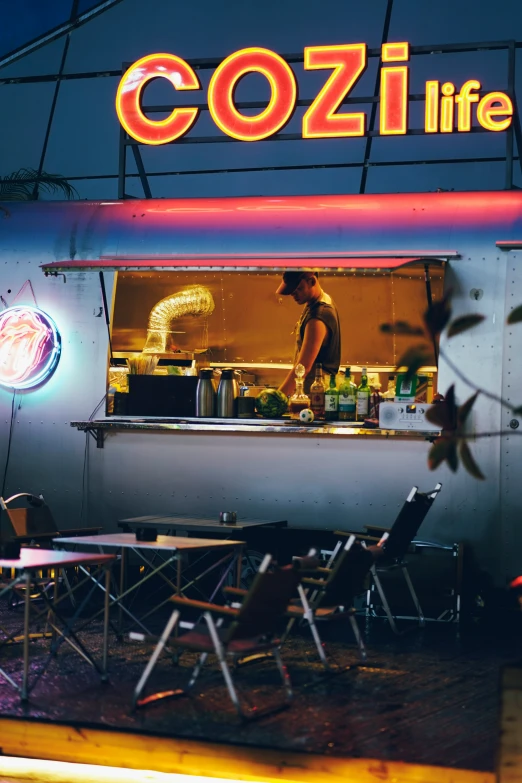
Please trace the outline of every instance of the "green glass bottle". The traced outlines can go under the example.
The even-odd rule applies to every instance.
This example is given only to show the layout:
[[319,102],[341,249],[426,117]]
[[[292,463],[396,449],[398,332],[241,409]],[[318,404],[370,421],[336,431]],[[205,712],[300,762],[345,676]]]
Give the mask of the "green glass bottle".
[[315,371],[315,379],[310,388],[310,394],[311,408],[317,421],[325,418],[325,389],[322,368],[322,363],[317,363]]
[[339,419],[346,421],[355,421],[356,417],[356,394],[357,388],[351,377],[351,368],[347,367],[345,370],[345,377],[339,387]]
[[369,409],[371,390],[368,383],[367,368],[362,367],[361,382],[357,388],[357,392],[356,413],[358,421],[362,421],[369,416]]
[[338,419],[339,415],[339,391],[336,386],[336,375],[331,373],[329,386],[326,390],[325,395],[325,419],[328,421],[334,421]]

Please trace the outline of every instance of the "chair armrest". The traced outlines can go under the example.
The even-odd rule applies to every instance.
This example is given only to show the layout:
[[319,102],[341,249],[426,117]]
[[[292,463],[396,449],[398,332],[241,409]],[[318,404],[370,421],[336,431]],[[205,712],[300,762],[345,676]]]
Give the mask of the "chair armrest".
[[377,533],[381,535],[385,532],[388,532],[392,529],[388,527],[384,527],[370,524],[371,525],[365,525],[364,528],[370,535],[375,531]]
[[60,531],[54,534],[54,537],[72,537],[88,535],[95,535],[100,532],[104,528],[100,527],[86,527]]
[[317,567],[317,568],[313,570],[316,571],[318,573],[327,575],[331,574],[332,570],[331,568],[321,567]]
[[230,617],[237,617],[239,611],[230,607],[218,605],[186,598],[175,595],[168,599],[177,605],[195,609],[206,612],[210,612]]
[[323,587],[327,584],[326,580],[320,579],[308,578],[304,578],[300,581],[304,584],[319,587]]
[[222,588],[223,592],[236,596],[243,597],[249,592],[245,589],[234,587],[228,586],[226,586]]
[[362,540],[367,541],[380,541],[381,536],[373,536],[367,533],[361,532],[354,533],[349,531],[334,530],[334,535],[341,537],[347,538],[354,535],[358,541]]
[[54,533],[34,533],[34,534],[15,536],[12,537],[12,540],[17,542],[21,544],[26,543],[33,541],[37,542],[38,541],[43,542],[48,541],[52,541],[56,534]]

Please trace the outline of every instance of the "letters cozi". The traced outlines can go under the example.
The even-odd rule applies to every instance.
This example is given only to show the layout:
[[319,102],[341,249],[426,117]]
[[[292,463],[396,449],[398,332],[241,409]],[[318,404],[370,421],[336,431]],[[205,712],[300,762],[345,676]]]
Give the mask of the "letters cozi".
[[[250,47],[235,52],[223,60],[213,73],[208,90],[208,107],[214,123],[228,136],[243,141],[258,141],[272,136],[286,125],[295,110],[298,92],[296,78],[290,66],[282,57],[269,49]],[[202,90],[199,79],[187,62],[173,54],[159,53],[145,56],[133,64],[122,77],[117,91],[116,108],[120,123],[130,136],[144,144],[159,145],[175,141],[187,133],[197,120],[199,109],[195,107],[176,107],[166,119],[154,120],[146,117],[141,108],[142,91],[147,82],[156,78],[166,78],[176,90]],[[304,51],[304,69],[331,71],[324,85],[302,117],[302,138],[360,137],[366,134],[366,112],[339,111],[341,104],[351,93],[367,67],[367,47],[365,43],[306,47]],[[480,96],[481,83],[471,78],[463,84],[459,92],[452,82],[427,81],[425,89],[425,133],[470,132],[472,125],[472,105],[477,104],[476,117],[479,124],[488,131],[497,132],[507,130],[513,119],[513,103],[508,94],[496,91]],[[409,60],[410,54],[408,42],[383,44],[381,53],[379,134],[384,135],[405,135],[408,129]],[[234,91],[240,79],[250,73],[261,73],[270,85],[270,99],[265,109],[255,116],[242,115],[235,106]]]

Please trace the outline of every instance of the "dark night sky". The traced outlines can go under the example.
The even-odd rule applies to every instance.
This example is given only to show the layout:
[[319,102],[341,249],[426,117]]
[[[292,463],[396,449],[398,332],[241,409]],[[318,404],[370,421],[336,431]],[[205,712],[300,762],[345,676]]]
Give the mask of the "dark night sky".
[[[371,47],[379,46],[387,0],[266,0],[262,3],[245,0],[202,0],[189,4],[168,0],[124,0],[72,33],[65,72],[117,69],[152,51],[169,51],[188,58],[224,57],[238,48],[254,45],[266,46],[284,55],[301,51],[306,44],[365,42]],[[113,175],[117,173],[119,128],[114,109],[117,77],[62,82],[44,168],[71,177]],[[522,0],[442,0],[420,3],[413,0],[394,0],[389,40],[407,40],[414,45],[522,39]],[[360,162],[365,140],[340,139],[255,143],[174,145],[142,149],[145,166],[149,172]],[[188,196],[358,192],[361,168],[311,170],[150,177],[153,196]],[[3,121],[0,126],[0,171],[3,175],[25,165],[37,168],[55,86],[51,83],[0,85]],[[441,187],[459,190],[503,188],[504,166],[495,162],[370,168],[367,188],[368,192],[423,191]],[[506,134],[464,135],[456,133],[449,137],[425,136],[374,139],[371,161],[490,156],[504,155]],[[507,88],[507,52],[479,52],[470,54],[417,56],[411,59],[411,92],[422,92],[425,79],[451,80],[458,85],[470,78],[479,78],[486,90]],[[68,18],[71,0],[0,0],[4,18],[11,22],[0,30],[0,56]],[[57,73],[64,42],[62,38],[0,70],[0,77]],[[115,198],[116,178],[108,179],[74,180],[82,198]],[[251,76],[243,80],[237,92],[239,100],[265,99],[269,93],[263,77]],[[295,67],[301,97],[313,97],[326,74],[305,72],[300,64]],[[172,102],[172,89],[161,80],[148,87],[146,102]],[[372,94],[377,59],[373,59],[354,94]],[[190,135],[217,134],[206,111],[200,118]],[[423,103],[412,104],[410,127],[421,126]],[[517,74],[519,101],[522,106],[522,49],[517,52]],[[286,131],[299,133],[302,110],[297,110]],[[127,193],[142,195],[139,179],[128,179]],[[80,0],[80,13],[96,3],[92,0]],[[211,70],[199,72],[204,86],[209,82]],[[514,182],[522,186],[518,163]],[[175,96],[181,104],[186,96]]]

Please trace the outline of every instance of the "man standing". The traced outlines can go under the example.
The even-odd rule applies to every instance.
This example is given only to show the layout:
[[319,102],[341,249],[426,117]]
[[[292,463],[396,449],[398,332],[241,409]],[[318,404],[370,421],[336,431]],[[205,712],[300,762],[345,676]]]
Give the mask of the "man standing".
[[314,376],[314,365],[320,362],[326,375],[337,373],[340,365],[341,345],[340,325],[337,310],[332,298],[320,287],[317,272],[286,271],[283,276],[283,280],[276,292],[276,295],[291,295],[297,304],[305,305],[301,317],[295,327],[296,344],[294,366],[280,386],[280,390],[289,396],[293,393],[295,381],[294,367],[299,363],[305,366],[305,390],[308,391]]

